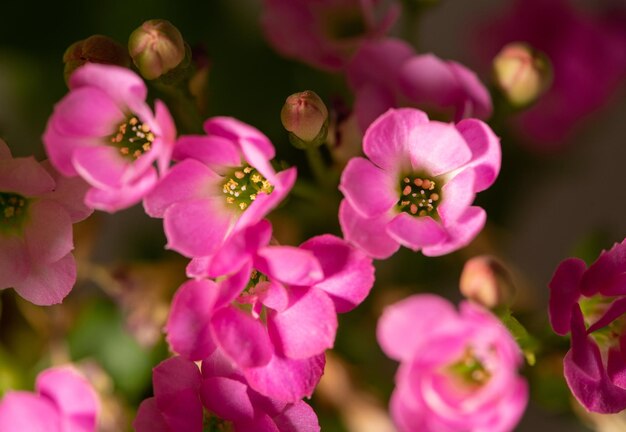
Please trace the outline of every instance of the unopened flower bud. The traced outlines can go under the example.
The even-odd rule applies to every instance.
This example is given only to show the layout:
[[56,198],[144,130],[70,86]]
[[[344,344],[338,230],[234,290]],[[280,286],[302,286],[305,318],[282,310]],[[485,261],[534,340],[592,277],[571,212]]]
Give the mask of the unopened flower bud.
[[74,71],[85,63],[95,63],[116,65],[126,67],[130,67],[130,58],[125,47],[109,37],[102,35],[93,35],[86,39],[75,42],[66,50],[63,56],[65,81],[68,82],[69,78]]
[[513,284],[508,270],[497,260],[491,256],[484,255],[475,257],[466,262],[461,275],[460,282],[460,290],[462,295],[467,298],[490,309],[500,306],[509,304],[513,298],[514,290]]
[[326,140],[328,129],[328,111],[325,104],[315,92],[311,91],[306,91],[290,95],[286,100],[281,111],[281,120],[285,129],[290,132],[290,140],[297,148],[303,148],[321,145]]
[[172,24],[168,21],[160,19],[154,19],[145,22],[130,35],[128,48],[134,63],[144,78],[151,80],[158,78],[180,65],[185,58],[186,52],[185,44],[182,36],[179,30]]
[[552,79],[552,73],[550,63],[547,57],[524,43],[517,42],[506,45],[494,59],[493,66],[495,82],[511,105],[518,108],[526,106],[537,100],[548,88]]

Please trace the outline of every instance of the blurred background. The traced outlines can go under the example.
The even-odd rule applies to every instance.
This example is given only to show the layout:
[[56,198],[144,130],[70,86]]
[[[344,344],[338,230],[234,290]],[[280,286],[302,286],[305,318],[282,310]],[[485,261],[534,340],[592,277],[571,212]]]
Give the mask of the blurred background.
[[[589,261],[626,235],[626,72],[626,67],[611,78],[615,82],[590,109],[574,122],[557,144],[545,145],[528,134],[528,129],[495,101],[496,113],[490,123],[502,140],[503,168],[494,187],[480,194],[477,203],[488,210],[488,226],[469,247],[445,257],[429,258],[403,249],[390,260],[376,262],[377,282],[368,300],[353,312],[341,316],[335,349],[329,354],[326,373],[312,401],[324,431],[394,431],[385,412],[397,365],[382,354],[375,340],[375,324],[384,306],[416,292],[436,292],[458,302],[458,282],[465,260],[485,252],[497,256],[510,270],[516,289],[515,315],[540,342],[536,365],[524,367],[531,386],[531,402],[517,431],[551,430],[555,431],[626,430],[626,420],[607,416],[592,420],[576,407],[562,378],[562,356],[569,346],[568,340],[552,335],[547,320],[547,285],[558,262],[573,254]],[[280,110],[288,94],[308,89],[316,91],[329,107],[350,107],[353,99],[342,75],[325,72],[279,56],[267,43],[259,27],[260,1],[127,1],[87,2],[72,0],[61,2],[4,2],[0,7],[0,134],[16,156],[45,157],[40,137],[54,105],[66,92],[62,56],[69,44],[96,34],[108,35],[125,46],[131,32],[147,19],[165,18],[178,27],[188,43],[207,54],[206,116],[230,115],[252,124],[268,135],[276,147],[279,161],[297,166],[302,177],[312,179],[304,154],[291,146],[280,122]],[[102,431],[128,430],[139,402],[151,394],[151,368],[169,354],[161,332],[174,291],[184,280],[185,259],[165,249],[161,221],[148,218],[139,206],[111,215],[98,212],[74,228],[79,274],[78,284],[62,305],[44,308],[31,305],[8,290],[0,292],[0,395],[9,388],[31,389],[37,372],[51,364],[75,361],[96,385],[105,403]],[[576,30],[535,10],[523,12],[512,1],[494,0],[405,0],[406,13],[391,32],[408,40],[421,53],[431,52],[444,59],[456,60],[477,72],[484,83],[491,88],[491,59],[506,42],[525,37],[546,42],[545,52],[562,45]],[[271,216],[277,239],[294,246],[311,236],[328,232],[340,235],[336,214],[341,195],[335,190],[320,190],[313,194],[296,193]],[[610,22],[616,41],[609,52],[626,65],[626,13],[623,1],[561,1],[588,27]],[[582,57],[587,67],[571,66],[591,90],[605,85],[603,58]],[[526,2],[528,8],[538,7],[535,0]],[[543,15],[544,21],[528,18]]]

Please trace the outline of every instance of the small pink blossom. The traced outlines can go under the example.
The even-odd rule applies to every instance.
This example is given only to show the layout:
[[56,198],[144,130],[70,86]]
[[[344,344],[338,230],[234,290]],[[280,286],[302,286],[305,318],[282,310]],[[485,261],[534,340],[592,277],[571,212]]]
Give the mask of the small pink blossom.
[[58,367],[45,370],[38,375],[35,386],[37,392],[13,391],[8,391],[0,402],[0,431],[54,432],[95,432],[99,407],[98,397],[88,382],[73,369],[69,367]]
[[354,110],[360,127],[363,131],[379,116],[390,108],[412,106],[436,113],[441,116],[458,121],[468,117],[487,118],[491,115],[492,107],[490,96],[488,91],[473,72],[457,62],[443,60],[430,53],[418,55],[409,44],[399,39],[386,38],[364,43],[351,60],[346,69],[348,82],[355,94]]
[[615,244],[611,250],[602,252],[596,261],[588,267],[582,260],[575,258],[565,259],[557,268],[549,285],[550,289],[549,313],[551,325],[557,334],[564,335],[571,333],[571,347],[564,359],[564,372],[566,380],[573,394],[584,407],[591,411],[602,413],[616,413],[626,409],[626,382],[624,373],[626,369],[624,342],[626,335],[626,239],[619,244]]
[[507,43],[524,42],[546,54],[552,64],[553,78],[551,87],[534,105],[520,114],[514,121],[517,130],[528,138],[527,143],[538,150],[553,151],[560,149],[578,132],[583,121],[589,119],[594,112],[607,104],[618,89],[623,86],[626,79],[626,16],[623,10],[593,15],[590,11],[575,7],[570,0],[515,0],[501,16],[491,18],[478,32],[477,50],[484,54],[485,61],[490,61]]
[[194,362],[177,357],[166,360],[153,369],[154,396],[142,402],[133,425],[138,432],[177,432],[181,431],[198,432],[203,431],[203,422],[213,428],[231,428],[236,432],[260,431],[265,432],[316,432],[320,430],[317,418],[310,406],[300,400],[293,403],[285,403],[262,396],[247,385],[245,377],[217,350],[209,357],[203,361],[201,371]]
[[319,68],[334,71],[343,68],[349,58],[363,41],[383,36],[395,22],[400,12],[399,4],[394,1],[369,0],[365,1],[357,0],[265,0],[261,23],[267,39],[280,54],[299,60]]
[[296,179],[296,167],[276,173],[269,161],[275,157],[275,150],[268,138],[256,129],[233,118],[216,117],[205,121],[204,126],[207,136],[182,136],[177,143],[174,158],[179,161],[145,199],[144,208],[150,216],[164,218],[164,228],[168,241],[167,247],[189,257],[209,256],[218,252],[228,238],[243,229],[258,222],[280,203],[290,190]]
[[499,172],[501,155],[499,140],[485,123],[475,119],[466,119],[455,125],[429,120],[425,113],[415,109],[405,108],[396,110],[391,109],[377,119],[365,133],[363,149],[368,159],[360,157],[351,159],[343,171],[339,188],[345,197],[340,206],[339,219],[345,238],[375,258],[384,259],[395,253],[401,245],[429,256],[444,255],[467,245],[482,229],[486,220],[486,213],[482,208],[472,205],[476,193],[486,189],[494,182]]
[[243,371],[252,387],[261,393],[282,400],[293,401],[311,393],[319,379],[324,351],[333,346],[337,325],[336,313],[350,311],[366,297],[373,284],[373,266],[370,258],[341,239],[328,235],[312,238],[297,248],[289,246],[268,246],[272,228],[265,220],[235,236],[221,251],[210,259],[194,259],[187,270],[196,277],[224,275],[228,271],[235,272],[218,283],[203,279],[186,282],[175,295],[167,326],[168,340],[174,351],[193,360],[203,359],[218,347]]
[[136,204],[153,188],[158,178],[155,162],[162,174],[167,170],[176,134],[173,121],[165,105],[156,100],[154,115],[146,102],[147,89],[142,79],[133,72],[125,68],[99,64],[87,64],[73,73],[69,81],[70,92],[56,106],[48,122],[43,138],[46,150],[52,164],[59,172],[68,177],[80,176],[91,186],[85,198],[85,203],[92,208],[113,212]]
[[71,290],[76,280],[76,265],[71,252],[73,248],[72,224],[82,220],[89,216],[92,211],[81,202],[88,187],[80,178],[68,179],[61,176],[46,162],[40,164],[33,158],[13,158],[4,141],[0,140],[0,289],[12,287],[24,298],[38,305],[48,305],[59,303]]
[[390,408],[392,417],[400,432],[454,432],[458,431],[477,432],[505,432],[512,431],[522,415],[528,400],[528,390],[526,381],[518,375],[517,370],[522,365],[522,353],[511,335],[497,318],[477,305],[467,302],[461,303],[459,312],[446,300],[436,295],[425,294],[412,296],[386,308],[378,324],[376,336],[385,354],[401,363],[396,376],[396,387],[391,397]]

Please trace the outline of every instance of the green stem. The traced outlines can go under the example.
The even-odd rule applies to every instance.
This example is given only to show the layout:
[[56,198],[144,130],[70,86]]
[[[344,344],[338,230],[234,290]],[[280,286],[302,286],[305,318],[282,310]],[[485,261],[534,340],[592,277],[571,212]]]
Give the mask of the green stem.
[[310,146],[306,148],[306,153],[310,169],[317,183],[325,188],[331,188],[334,182],[333,180],[334,176],[330,168],[326,166],[319,149],[319,147],[312,147]]
[[180,84],[173,86],[155,82],[153,84],[158,91],[163,94],[167,104],[174,116],[180,129],[179,133],[203,133],[202,125],[204,120],[199,111],[194,99],[187,86],[188,80],[183,80]]

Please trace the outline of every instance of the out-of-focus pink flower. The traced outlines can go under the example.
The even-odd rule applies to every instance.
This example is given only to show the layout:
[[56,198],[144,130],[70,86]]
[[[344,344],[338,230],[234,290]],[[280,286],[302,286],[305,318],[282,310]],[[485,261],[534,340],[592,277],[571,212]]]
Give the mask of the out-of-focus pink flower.
[[436,256],[446,254],[465,246],[475,237],[485,224],[486,214],[483,209],[472,205],[476,193],[491,186],[499,173],[501,156],[499,140],[485,123],[475,119],[466,119],[455,125],[429,120],[425,113],[416,109],[405,108],[396,110],[391,109],[377,119],[366,131],[364,139],[364,152],[369,159],[359,157],[351,159],[342,174],[339,188],[345,197],[340,206],[339,219],[345,238],[375,258],[383,259],[392,255],[402,245],[415,251],[420,250],[427,256]]
[[608,251],[603,251],[597,260],[587,268],[585,262],[576,258],[569,258],[560,263],[549,285],[550,291],[549,313],[551,325],[557,334],[564,335],[571,333],[571,347],[564,359],[564,372],[566,380],[573,394],[584,407],[591,411],[602,413],[615,413],[626,409],[626,382],[624,373],[626,369],[626,350],[624,345],[626,338],[626,239]]
[[478,49],[489,62],[507,43],[524,41],[547,55],[553,66],[553,82],[547,93],[542,96],[534,106],[520,114],[515,120],[518,131],[530,138],[527,143],[539,150],[548,151],[558,150],[575,134],[581,121],[603,106],[623,83],[626,76],[626,13],[622,12],[608,16],[595,16],[577,9],[567,0],[516,0],[502,17],[497,19],[491,18],[478,32]]
[[183,136],[177,142],[174,158],[179,161],[145,199],[144,208],[150,216],[163,218],[168,247],[188,257],[209,256],[218,252],[228,237],[261,220],[288,194],[296,179],[296,167],[276,173],[269,162],[275,155],[274,147],[266,136],[256,129],[233,118],[216,117],[206,121],[204,125],[207,136]]
[[316,432],[320,430],[317,418],[310,406],[300,400],[289,404],[268,398],[261,395],[248,386],[244,377],[220,352],[216,351],[202,362],[202,372],[194,362],[177,357],[166,360],[153,369],[154,396],[142,402],[133,425],[138,432],[176,432],[180,431],[199,432],[203,431],[203,422],[216,429],[231,428],[236,432],[262,431],[273,432]]
[[63,175],[70,177],[79,175],[91,186],[85,198],[85,203],[92,208],[113,212],[130,206],[140,201],[155,185],[158,177],[155,162],[161,174],[167,170],[176,135],[175,126],[165,105],[156,100],[154,115],[146,102],[147,90],[142,78],[126,68],[92,63],[81,67],[72,74],[69,82],[70,92],[56,106],[48,122],[43,138],[46,150],[52,164]]
[[486,431],[501,432],[512,431],[524,411],[528,397],[527,383],[518,375],[517,370],[522,365],[522,353],[512,336],[497,318],[482,308],[469,302],[461,303],[459,312],[445,299],[435,295],[426,294],[412,296],[386,308],[378,323],[377,338],[384,352],[390,357],[401,362],[396,378],[396,387],[391,397],[390,408],[393,419],[400,431],[447,432],[465,431],[472,432]]
[[383,36],[394,23],[399,15],[400,9],[399,4],[394,1],[373,0],[265,0],[261,21],[266,37],[277,51],[287,57],[294,58],[319,68],[334,71],[340,70],[363,41]]
[[82,200],[87,190],[87,184],[78,178],[68,179],[62,177],[45,162],[41,164],[31,157],[25,158],[13,158],[7,145],[0,139],[0,289],[12,287],[24,298],[38,305],[48,305],[59,303],[71,290],[76,280],[76,265],[71,252],[73,247],[72,224],[88,217],[92,211],[83,204]]
[[491,115],[492,107],[490,96],[487,90],[474,73],[457,62],[443,60],[432,54],[417,54],[409,44],[399,39],[387,38],[381,40],[364,43],[347,66],[347,76],[349,85],[355,93],[354,109],[360,126],[363,131],[379,116],[390,108],[412,106],[436,113],[438,117],[444,117],[458,121],[468,117],[486,118]]
[[188,282],[181,287],[175,296],[167,326],[168,340],[175,351],[193,360],[202,359],[218,347],[243,371],[252,387],[261,393],[277,399],[293,401],[311,393],[322,371],[324,351],[333,346],[337,325],[336,313],[350,311],[366,297],[373,284],[373,266],[370,258],[341,239],[330,235],[314,237],[297,248],[288,246],[267,246],[272,230],[268,222],[262,222],[238,234],[212,259],[194,259],[187,270],[194,276],[215,276],[233,272],[229,277],[218,283],[202,279]]
[[98,397],[88,382],[73,369],[68,367],[58,367],[45,370],[38,375],[35,386],[36,393],[20,391],[8,391],[0,402],[0,431],[54,432],[95,432],[99,407]]

